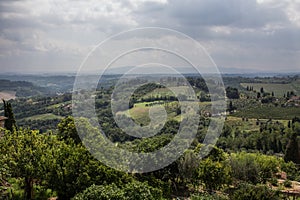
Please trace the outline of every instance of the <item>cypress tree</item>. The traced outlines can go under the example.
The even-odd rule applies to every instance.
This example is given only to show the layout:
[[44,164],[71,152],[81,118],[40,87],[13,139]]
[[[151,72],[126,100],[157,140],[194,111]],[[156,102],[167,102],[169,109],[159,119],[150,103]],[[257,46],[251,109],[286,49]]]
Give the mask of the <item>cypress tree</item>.
[[16,122],[12,108],[11,103],[7,102],[4,100],[3,99],[4,109],[4,115],[7,119],[5,120],[4,127],[8,130],[12,132],[13,130],[17,128],[16,123]]
[[257,94],[257,99],[261,98],[261,93],[259,91]]
[[300,164],[300,157],[298,143],[297,138],[297,134],[295,133],[293,133],[290,139],[286,148],[286,151],[284,156],[284,160],[287,162],[291,161],[295,163],[296,164]]

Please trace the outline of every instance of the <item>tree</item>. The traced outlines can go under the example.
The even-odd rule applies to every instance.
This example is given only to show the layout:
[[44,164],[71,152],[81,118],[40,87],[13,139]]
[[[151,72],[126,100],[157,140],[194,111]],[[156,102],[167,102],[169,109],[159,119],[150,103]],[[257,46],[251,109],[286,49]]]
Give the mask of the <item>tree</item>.
[[286,148],[286,151],[284,156],[284,160],[287,162],[291,161],[295,163],[296,164],[300,164],[300,156],[298,143],[297,138],[297,133],[295,132],[293,132],[290,138]]
[[16,122],[12,108],[12,107],[11,103],[7,102],[4,100],[3,99],[4,109],[4,116],[8,118],[5,121],[4,127],[8,130],[12,132],[13,130],[17,128],[16,123]]
[[49,139],[45,137],[45,135],[40,134],[36,131],[27,130],[27,129],[25,130],[14,131],[9,134],[6,133],[0,141],[0,152],[1,158],[7,165],[9,172],[12,177],[22,178],[24,181],[24,192],[27,199],[33,199],[33,188],[34,180],[41,180],[41,178],[45,172],[44,170],[48,149],[52,146],[48,144]]
[[230,113],[234,113],[233,112],[236,108],[235,106],[234,108],[232,101],[230,101],[229,104],[228,110]]
[[257,94],[257,99],[261,98],[261,93],[259,91]]
[[58,132],[57,134],[59,139],[66,141],[67,141],[70,139],[71,139],[77,144],[81,142],[81,140],[79,136],[78,135],[75,124],[74,119],[73,117],[69,116],[61,120],[57,127],[58,128]]
[[[3,145],[4,141],[0,139],[0,197],[2,197],[4,199],[10,199],[7,197],[8,193],[5,188],[6,185],[7,187],[7,180],[10,176],[9,172],[8,171],[8,167],[6,162],[7,160],[5,159],[6,155],[2,154],[2,151],[5,150],[1,148],[6,147]],[[4,132],[6,131],[1,130]],[[7,134],[6,132],[5,134]]]
[[230,99],[239,99],[240,97],[239,92],[237,88],[227,87],[226,90],[226,96]]
[[279,166],[279,162],[276,157],[268,156],[255,153],[250,153],[240,152],[242,153],[231,154],[230,161],[230,163],[232,171],[232,175],[235,179],[248,182],[255,184],[259,183],[263,183],[267,181],[267,179],[272,178],[273,175],[278,171],[277,167]]
[[209,158],[208,158],[201,161],[198,170],[198,177],[200,180],[200,182],[204,183],[206,189],[210,191],[217,189],[219,189],[225,184],[229,184],[231,181],[231,170],[230,166],[223,162],[216,161],[216,162]]
[[179,176],[185,186],[188,183],[194,183],[197,181],[195,181],[197,173],[197,169],[199,165],[199,160],[198,156],[194,151],[188,150],[187,150],[182,157],[177,160]]
[[18,178],[22,178],[24,182],[24,191],[26,199],[34,199],[33,192],[33,187],[36,182],[42,182],[43,186],[56,191],[60,199],[69,199],[78,193],[82,191],[94,183],[97,184],[109,184],[113,182],[118,183],[127,180],[127,175],[122,172],[116,171],[103,165],[99,161],[95,160],[82,144],[77,144],[72,140],[65,141],[63,140],[59,140],[56,135],[41,134],[37,131],[27,130],[20,130],[11,132],[10,134],[6,133],[4,135],[0,140],[0,158],[1,162],[6,163],[8,172],[13,177]]

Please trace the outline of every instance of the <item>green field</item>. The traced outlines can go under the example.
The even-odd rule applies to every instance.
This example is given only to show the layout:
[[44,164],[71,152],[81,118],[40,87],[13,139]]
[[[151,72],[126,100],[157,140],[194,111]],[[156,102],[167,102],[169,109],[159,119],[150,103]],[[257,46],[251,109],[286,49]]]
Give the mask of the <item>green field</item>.
[[294,91],[297,95],[297,91],[299,91],[295,86],[295,84],[286,84],[268,83],[241,83],[241,86],[245,88],[248,86],[254,87],[253,88],[254,90],[259,91],[260,91],[261,88],[264,88],[264,91],[267,92],[271,93],[274,92],[274,95],[277,97],[281,97],[289,91]]
[[[132,108],[128,111],[120,112],[117,114],[124,114],[131,118],[136,122],[140,124],[147,125],[150,123],[149,112],[150,108],[154,107],[163,106],[165,105],[156,105],[149,107],[145,105],[150,104],[146,102],[142,102],[144,103],[136,103],[133,108]],[[175,112],[168,112],[167,110],[168,114],[168,119],[172,119],[181,121],[181,119],[180,114],[178,117]],[[172,105],[174,103],[169,103],[169,105]],[[150,102],[153,103],[155,102]]]
[[[189,90],[190,89],[186,86],[177,86],[179,87],[162,88],[157,88],[151,92],[150,92],[143,96],[143,98],[148,98],[152,96],[154,97],[159,96],[157,97],[172,96],[178,96],[176,95],[176,94],[181,94],[186,94]],[[192,97],[192,94],[188,94],[190,95],[185,95],[188,97]],[[175,93],[173,92],[175,92],[177,93],[175,94]]]
[[[226,120],[226,124],[230,126],[230,127],[234,127],[240,129],[238,130],[242,130],[246,132],[256,131],[260,130],[260,125],[258,125],[256,124],[257,120],[256,118],[248,118],[248,119],[243,121],[241,117],[238,117],[228,116]],[[276,120],[285,126],[287,126],[288,122],[288,120]],[[262,119],[261,117],[260,121],[265,123],[270,119]]]
[[300,116],[300,107],[279,107],[261,106],[254,106],[252,107],[248,107],[244,108],[233,114],[231,116],[240,117],[260,119],[267,119],[286,120],[290,120],[294,118],[296,116]]
[[72,103],[72,101],[67,101],[65,102],[56,104],[48,106],[47,105],[47,109],[56,109],[66,105],[68,105]]
[[58,119],[62,119],[63,117],[55,115],[56,114],[49,113],[45,113],[47,114],[35,115],[24,119],[27,120],[51,120]]
[[260,126],[256,125],[256,119],[248,119],[247,121],[243,121],[242,118],[229,116],[226,120],[226,124],[227,124],[231,127],[236,127],[240,129],[241,130],[248,132],[256,130],[259,130]]
[[[182,121],[182,115],[177,115],[173,108],[178,105],[178,101],[169,102],[166,104],[147,106],[148,104],[153,103],[163,103],[163,101],[155,101],[153,102],[147,102],[137,103],[133,105],[135,106],[127,111],[118,112],[117,114],[124,114],[133,119],[136,123],[146,125],[150,123],[149,112],[150,108],[153,107],[157,107],[159,106],[166,107],[162,109],[165,109],[167,113],[167,119],[170,120],[175,120],[179,122]],[[199,109],[202,110],[210,111],[211,107],[211,102],[199,102]]]
[[129,116],[131,116],[133,120],[140,124],[147,125],[149,124],[150,120],[149,115],[149,111],[150,107],[146,107],[138,106],[139,107],[135,107],[129,110]]

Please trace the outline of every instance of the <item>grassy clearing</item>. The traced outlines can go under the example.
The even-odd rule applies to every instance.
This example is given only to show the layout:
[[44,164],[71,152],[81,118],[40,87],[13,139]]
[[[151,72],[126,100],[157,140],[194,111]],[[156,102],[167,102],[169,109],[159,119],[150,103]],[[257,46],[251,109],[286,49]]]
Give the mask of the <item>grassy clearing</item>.
[[[120,114],[124,114],[133,119],[136,123],[146,125],[150,123],[149,112],[150,108],[161,106],[173,107],[174,108],[179,103],[175,101],[173,102],[169,102],[165,105],[166,104],[150,106],[145,106],[151,103],[160,103],[163,101],[156,101],[154,102],[148,102],[136,103],[134,106],[134,107],[127,111],[119,112],[117,113]],[[175,120],[179,122],[182,121],[182,117],[181,115],[177,115],[176,112],[170,111],[169,112],[167,108],[167,119],[170,120]],[[211,102],[199,102],[200,111],[201,110],[205,110],[209,111],[211,108]]]
[[65,102],[56,104],[48,106],[47,105],[47,109],[56,109],[61,107],[65,105],[71,104],[73,102],[71,101],[67,101]]
[[292,91],[297,92],[297,88],[295,88],[294,84],[284,84],[266,83],[241,83],[241,86],[245,88],[248,86],[254,87],[253,88],[254,90],[259,91],[263,87],[265,92],[269,92],[270,93],[274,92],[275,96],[278,97],[284,97],[282,96],[288,92],[286,91]]
[[[180,86],[176,87],[162,88],[158,88],[147,94],[142,97],[144,98],[148,98],[152,96],[154,97],[159,96],[157,97],[174,96],[178,96],[175,94],[185,94],[189,91],[189,87],[185,86]],[[187,96],[191,96],[193,95],[189,95]],[[176,93],[174,93],[175,91]]]
[[129,114],[132,118],[135,121],[140,124],[146,125],[149,124],[150,120],[149,115],[149,111],[150,107],[146,107],[138,106],[140,107],[135,107],[129,110]]
[[248,121],[243,121],[242,118],[238,117],[234,117],[231,116],[227,117],[226,124],[230,125],[232,127],[237,127],[241,130],[243,130],[247,132],[257,130],[261,129],[259,125],[256,125],[256,119],[248,119]]
[[27,120],[49,120],[62,119],[63,117],[55,115],[51,113],[47,113],[45,114],[37,115],[26,118],[24,119]]
[[[162,101],[156,101],[154,102],[148,102],[136,103],[134,106],[134,107],[127,111],[119,112],[116,114],[124,114],[133,119],[136,123],[146,125],[150,123],[149,112],[150,108],[153,108],[161,106],[163,107],[166,105],[164,104],[159,105],[159,103],[163,103]],[[168,120],[172,119],[174,120],[181,121],[181,115],[177,115],[175,112],[169,111],[166,108],[167,114],[167,118]],[[167,103],[167,106],[172,107],[176,106],[179,103],[174,101],[175,102],[171,102]],[[146,106],[151,103],[158,103],[157,105],[150,106]]]

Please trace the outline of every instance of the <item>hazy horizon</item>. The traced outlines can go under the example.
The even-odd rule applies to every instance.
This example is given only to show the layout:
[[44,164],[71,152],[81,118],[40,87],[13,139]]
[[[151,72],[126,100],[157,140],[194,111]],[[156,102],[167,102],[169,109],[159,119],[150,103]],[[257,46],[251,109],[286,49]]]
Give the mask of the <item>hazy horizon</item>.
[[[296,71],[289,70],[275,71],[261,71],[257,70],[245,69],[240,70],[236,68],[218,68],[220,72],[221,75],[255,75],[262,76],[269,75],[267,76],[278,75],[298,75],[300,74],[300,70]],[[14,71],[0,72],[0,75],[42,75],[40,76],[47,75],[52,76],[52,75],[56,76],[63,75],[75,76],[77,73],[77,71],[48,71],[44,70],[46,71]],[[107,71],[105,71],[104,75],[121,75],[127,72],[128,67],[118,67],[120,68],[111,69]],[[175,69],[182,74],[195,74],[198,72],[191,70],[184,71],[185,68]],[[86,75],[93,75],[97,76],[101,73],[103,73],[103,71],[101,70],[98,70],[94,71],[86,72]],[[159,72],[151,73],[146,71],[141,73],[135,73],[138,74],[169,74],[166,72]],[[204,72],[200,74],[211,74],[209,73]]]

